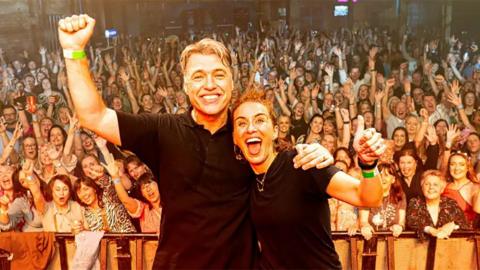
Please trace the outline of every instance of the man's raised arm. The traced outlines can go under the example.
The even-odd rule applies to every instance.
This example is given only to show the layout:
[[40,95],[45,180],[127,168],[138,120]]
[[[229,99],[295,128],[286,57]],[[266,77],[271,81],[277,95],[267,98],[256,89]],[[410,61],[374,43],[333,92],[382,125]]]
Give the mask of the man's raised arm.
[[95,20],[87,15],[75,15],[60,20],[58,30],[60,43],[64,52],[69,87],[76,113],[82,127],[90,129],[104,138],[115,144],[121,145],[118,120],[115,111],[108,109],[97,90],[89,70],[88,61],[84,50],[93,32],[95,24]]

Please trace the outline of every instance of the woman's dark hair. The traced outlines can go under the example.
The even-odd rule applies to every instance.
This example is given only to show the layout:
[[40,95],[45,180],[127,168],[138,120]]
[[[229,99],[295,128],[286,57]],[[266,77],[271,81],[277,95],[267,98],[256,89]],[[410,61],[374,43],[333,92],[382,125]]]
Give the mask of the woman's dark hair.
[[446,120],[442,119],[438,119],[434,124],[433,126],[436,128],[438,125],[439,124],[442,122],[446,124],[448,128],[448,122]]
[[392,184],[390,190],[389,199],[388,197],[389,202],[394,203],[392,204],[397,204],[403,201],[405,199],[403,189],[400,183],[401,175],[398,169],[398,168],[394,162],[385,162],[383,163],[379,163],[377,167],[380,172],[386,170],[389,174],[393,176],[395,180]]
[[56,180],[60,181],[65,184],[68,188],[70,193],[70,198],[72,198],[72,186],[71,181],[69,176],[61,174],[57,174],[59,175],[54,175],[50,180],[48,184],[47,183],[47,188],[45,194],[45,199],[48,201],[52,201],[53,199],[53,187],[54,183]]
[[97,162],[99,165],[100,163],[100,162],[97,156],[90,154],[86,154],[77,162],[75,170],[74,169],[75,173],[74,175],[78,177],[78,178],[82,178],[89,177],[84,173],[83,169],[82,164],[85,159],[90,157],[94,158]]
[[[13,190],[13,201],[17,198],[25,197],[27,199],[29,206],[29,210],[31,213],[33,217],[34,214],[33,209],[35,205],[34,204],[32,196],[28,196],[29,191],[30,192],[27,188],[23,187],[21,183],[20,184],[19,174],[21,170],[22,169],[17,169],[13,172],[12,176]],[[45,194],[46,188],[46,183],[40,180],[39,180],[40,186],[40,191],[44,194]],[[34,175],[39,179],[38,175],[34,172]]]
[[158,182],[154,176],[154,175],[149,172],[146,172],[139,177],[137,186],[139,190],[140,196],[140,200],[148,204],[150,208],[150,210],[153,206],[151,204],[147,199],[143,197],[143,194],[141,194],[141,189],[143,185],[148,184],[152,182],[154,182],[158,183]]
[[418,171],[418,166],[423,165],[423,163],[419,156],[417,154],[416,149],[411,148],[407,148],[396,152],[394,155],[394,159],[397,164],[399,164],[400,158],[404,156],[411,156],[417,163],[417,169]]
[[346,147],[338,147],[333,154],[333,156],[335,160],[336,161],[337,161],[337,157],[336,157],[338,153],[342,151],[346,152],[348,156],[350,159],[350,165],[349,167],[347,163],[347,167],[350,169],[354,163],[353,160],[353,159],[349,151]]
[[100,186],[95,183],[95,181],[88,177],[82,177],[84,178],[80,178],[73,184],[74,196],[75,200],[81,205],[85,207],[87,207],[87,205],[81,201],[81,200],[78,196],[78,190],[80,190],[82,184],[86,186],[90,187],[94,189],[97,196],[98,203],[99,207],[103,208],[103,203],[102,196],[103,190]]
[[402,130],[405,134],[406,138],[405,139],[405,143],[406,145],[409,141],[408,132],[405,127],[398,127],[393,130],[391,139],[393,139],[396,132],[400,130]]
[[50,129],[48,133],[48,139],[50,142],[51,133],[54,128],[58,128],[61,132],[64,138],[63,145],[64,146],[66,142],[68,136],[65,130],[60,125],[56,124],[54,124]]
[[[310,119],[308,123],[308,126],[306,135],[307,137],[310,133],[311,129],[311,125],[315,118],[321,118],[323,122],[325,121],[322,115],[317,113],[313,115]],[[322,129],[321,133],[323,131],[323,127],[322,125]]]

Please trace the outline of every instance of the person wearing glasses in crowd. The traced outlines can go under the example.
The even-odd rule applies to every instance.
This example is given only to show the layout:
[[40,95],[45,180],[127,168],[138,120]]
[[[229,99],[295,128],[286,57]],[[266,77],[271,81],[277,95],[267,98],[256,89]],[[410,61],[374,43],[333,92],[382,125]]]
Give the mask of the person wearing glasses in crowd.
[[[177,115],[139,114],[135,115],[117,112],[106,107],[91,77],[84,50],[93,32],[95,20],[86,15],[75,15],[60,20],[58,30],[60,43],[64,53],[69,86],[76,112],[82,126],[91,130],[113,143],[132,151],[152,170],[159,181],[158,185],[162,202],[164,220],[162,225],[158,248],[153,268],[250,268],[257,250],[253,228],[249,215],[248,198],[254,176],[247,164],[239,162],[235,157],[228,110],[234,84],[232,74],[230,53],[223,44],[211,39],[204,39],[185,48],[180,57],[180,63],[184,79],[183,87],[193,108],[186,113]],[[306,169],[316,166],[323,167],[334,161],[331,156],[322,146],[317,145],[303,145],[305,152],[296,159],[296,163]]]
[[[379,207],[382,200],[382,187],[376,166],[377,160],[386,148],[380,134],[373,129],[364,130],[363,117],[359,117],[358,129],[354,141],[354,145],[365,180],[361,181],[352,177],[335,166],[329,166],[323,169],[297,170],[291,159],[297,154],[294,150],[279,152],[275,149],[275,140],[278,132],[272,104],[264,98],[264,93],[253,88],[246,91],[233,108],[233,133],[234,141],[256,174],[256,182],[253,186],[250,202],[252,217],[261,248],[261,254],[255,266],[261,269],[342,269],[332,241],[329,205],[327,200],[330,196],[355,206],[368,207]],[[302,243],[296,246],[285,243]]]

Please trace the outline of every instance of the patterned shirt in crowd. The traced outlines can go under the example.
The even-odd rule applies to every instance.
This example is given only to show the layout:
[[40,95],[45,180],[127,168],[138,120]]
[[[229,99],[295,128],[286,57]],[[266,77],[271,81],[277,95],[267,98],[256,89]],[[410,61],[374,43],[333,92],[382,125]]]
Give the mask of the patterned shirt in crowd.
[[421,198],[412,198],[409,203],[407,211],[406,224],[407,222],[407,228],[413,230],[417,231],[420,240],[426,239],[425,238],[424,228],[428,226],[436,228],[439,228],[452,221],[462,229],[470,229],[463,212],[458,205],[455,200],[441,195],[440,201],[438,219],[435,225],[428,211],[425,199]]
[[406,210],[406,201],[405,197],[400,203],[393,203],[389,201],[389,196],[384,197],[382,202],[382,206],[377,208],[371,208],[369,212],[369,224],[373,226],[377,231],[388,230],[391,226],[395,224],[399,224],[399,214],[400,210]]
[[85,219],[87,222],[88,226],[91,231],[105,231],[119,233],[125,233],[136,232],[136,231],[124,206],[119,199],[111,182],[108,184],[103,186],[102,200],[103,204],[103,208],[93,209],[89,207],[85,207]]

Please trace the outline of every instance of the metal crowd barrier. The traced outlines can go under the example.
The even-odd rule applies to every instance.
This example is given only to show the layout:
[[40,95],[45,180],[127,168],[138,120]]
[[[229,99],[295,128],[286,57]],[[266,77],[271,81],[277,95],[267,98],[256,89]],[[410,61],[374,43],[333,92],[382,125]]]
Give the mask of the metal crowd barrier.
[[[345,232],[332,232],[336,249],[342,263],[343,269],[357,270],[362,269],[386,269],[390,270],[399,269],[480,269],[480,231],[458,231],[453,233],[448,240],[438,240],[434,238],[428,238],[423,242],[419,242],[415,233],[407,231],[402,233],[399,238],[394,238],[390,232],[376,232],[372,238],[366,242],[360,234],[350,236]],[[108,233],[101,239],[99,256],[100,270],[115,269],[123,270],[128,269],[151,269],[157,245],[158,236],[154,234],[116,234]],[[75,247],[73,234],[63,233],[56,233],[56,249],[55,254],[47,269],[71,269],[72,261]],[[0,253],[0,269],[9,269],[9,253]]]

